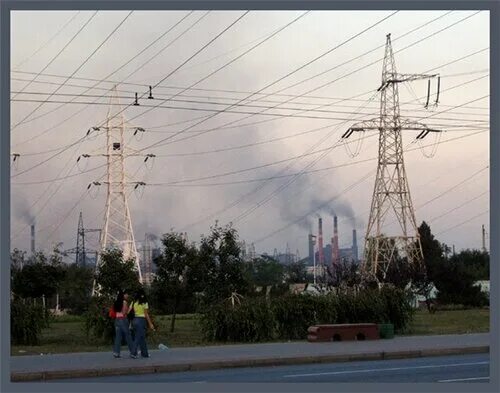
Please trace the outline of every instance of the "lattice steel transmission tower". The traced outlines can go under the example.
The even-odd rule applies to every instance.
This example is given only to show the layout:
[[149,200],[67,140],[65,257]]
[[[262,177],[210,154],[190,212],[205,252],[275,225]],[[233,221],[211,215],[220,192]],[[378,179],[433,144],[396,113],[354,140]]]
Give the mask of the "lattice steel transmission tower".
[[85,237],[87,233],[94,232],[101,232],[101,229],[94,229],[84,228],[83,219],[83,215],[80,211],[77,230],[77,240],[76,247],[69,250],[64,251],[64,254],[75,254],[75,264],[82,267],[86,267],[87,257],[88,252],[97,254],[96,250],[91,250],[86,248],[85,241]]
[[[398,84],[417,80],[428,79],[428,99],[430,92],[430,82],[432,78],[438,77],[438,85],[436,105],[439,97],[439,78],[437,74],[430,75],[420,74],[401,74],[397,72],[389,33],[386,37],[385,55],[383,63],[382,82],[378,90],[381,94],[380,103],[380,117],[355,124],[344,133],[343,138],[348,138],[353,132],[360,131],[378,130],[379,136],[378,165],[365,240],[364,257],[362,268],[364,274],[370,276],[380,282],[384,280],[390,266],[394,263],[409,263],[411,267],[424,269],[422,248],[420,240],[403,157],[402,130],[420,131],[416,138],[418,140],[422,139],[431,132],[441,132],[425,125],[400,116]],[[393,222],[397,224],[395,229],[388,228],[383,232],[384,224]],[[387,222],[390,217],[393,221]]]
[[[113,248],[117,248],[122,251],[124,260],[133,259],[139,278],[139,282],[143,282],[138,250],[136,244],[126,190],[131,187],[136,188],[146,183],[135,181],[128,176],[125,167],[125,158],[133,156],[146,156],[145,162],[149,157],[155,157],[151,154],[143,154],[127,146],[124,137],[125,130],[135,129],[135,133],[145,131],[140,127],[127,127],[115,86],[112,93],[105,126],[93,128],[99,130],[104,129],[107,135],[106,152],[102,154],[84,154],[83,157],[100,156],[106,157],[107,161],[106,181],[92,183],[89,188],[93,185],[99,186],[103,184],[107,184],[107,195],[100,247],[101,251]],[[99,291],[94,281],[93,295]],[[100,256],[96,264],[96,272],[99,268]],[[139,105],[136,100],[135,105]]]

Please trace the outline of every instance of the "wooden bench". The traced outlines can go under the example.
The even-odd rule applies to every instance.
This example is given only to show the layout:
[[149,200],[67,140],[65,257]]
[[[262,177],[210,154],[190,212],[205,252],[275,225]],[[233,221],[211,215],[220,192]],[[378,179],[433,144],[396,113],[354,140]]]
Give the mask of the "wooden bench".
[[307,338],[309,342],[319,342],[342,341],[358,341],[380,339],[379,334],[378,325],[373,323],[362,323],[358,324],[329,324],[312,326],[308,328],[308,334]]

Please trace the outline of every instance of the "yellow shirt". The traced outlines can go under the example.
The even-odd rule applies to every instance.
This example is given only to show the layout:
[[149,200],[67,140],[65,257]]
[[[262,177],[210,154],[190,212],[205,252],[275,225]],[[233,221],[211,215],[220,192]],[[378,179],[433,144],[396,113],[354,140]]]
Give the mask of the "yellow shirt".
[[138,317],[145,317],[145,313],[144,310],[148,310],[148,303],[141,304],[134,302],[133,307],[135,312],[135,316]]

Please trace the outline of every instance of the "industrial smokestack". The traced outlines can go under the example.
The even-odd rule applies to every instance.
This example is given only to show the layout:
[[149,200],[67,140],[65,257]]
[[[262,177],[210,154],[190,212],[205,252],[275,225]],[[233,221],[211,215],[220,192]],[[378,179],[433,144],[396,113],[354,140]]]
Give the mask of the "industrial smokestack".
[[358,253],[357,238],[356,229],[353,229],[352,234],[353,238],[352,243],[352,252],[354,261],[357,262],[358,260]]
[[322,220],[321,216],[320,218],[319,216],[318,223],[318,245],[319,259],[319,263],[322,267],[324,263],[324,259],[323,240],[322,221]]
[[35,254],[35,226],[34,222],[31,226],[31,255],[34,256]]
[[332,239],[332,265],[338,264],[339,260],[339,254],[338,235],[338,231],[337,216],[333,216],[333,221],[334,235]]
[[309,258],[309,262],[311,266],[314,264],[314,236],[313,234],[309,234],[308,237]]

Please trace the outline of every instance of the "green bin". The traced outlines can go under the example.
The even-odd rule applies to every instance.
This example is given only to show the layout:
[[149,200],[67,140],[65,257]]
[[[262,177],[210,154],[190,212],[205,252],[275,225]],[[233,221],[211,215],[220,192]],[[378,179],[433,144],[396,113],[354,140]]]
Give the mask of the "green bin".
[[378,326],[379,330],[379,334],[381,339],[390,339],[394,338],[394,325],[392,324],[379,324]]

